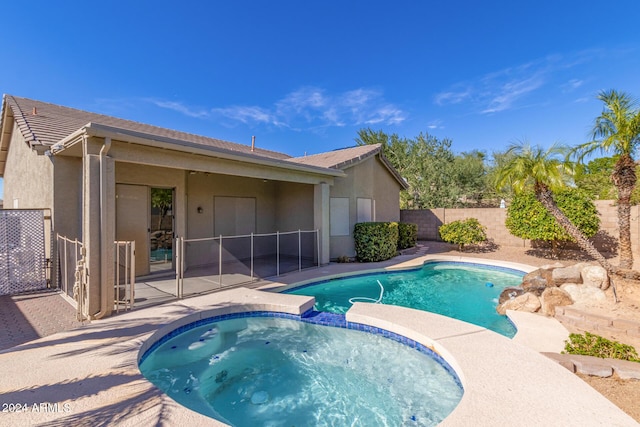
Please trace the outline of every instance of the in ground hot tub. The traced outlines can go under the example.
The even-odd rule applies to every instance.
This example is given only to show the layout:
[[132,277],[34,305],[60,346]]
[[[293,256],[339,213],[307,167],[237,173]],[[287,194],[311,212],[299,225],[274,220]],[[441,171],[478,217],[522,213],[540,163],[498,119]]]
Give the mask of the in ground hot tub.
[[[342,315],[312,312],[302,317],[278,313],[260,312],[228,315],[201,320],[181,327],[158,339],[140,358],[140,368],[144,376],[177,402],[193,410],[234,426],[350,425],[357,426],[388,425],[428,426],[439,424],[456,406],[464,393],[459,380],[451,368],[438,356],[422,345],[395,334],[369,327],[364,328],[376,334],[352,329],[363,325],[347,324]],[[338,327],[315,324],[319,318]]]

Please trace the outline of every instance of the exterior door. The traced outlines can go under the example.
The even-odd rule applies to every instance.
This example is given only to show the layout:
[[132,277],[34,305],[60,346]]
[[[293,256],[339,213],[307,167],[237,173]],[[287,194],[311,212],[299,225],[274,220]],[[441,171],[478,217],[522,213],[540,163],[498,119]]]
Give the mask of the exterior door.
[[173,260],[173,240],[174,236],[173,229],[173,199],[174,190],[171,188],[150,188],[151,203],[150,208],[149,242],[150,246],[150,269],[152,273],[174,269]]
[[136,185],[116,184],[116,239],[119,241],[135,241],[136,247],[135,256],[136,260],[135,265],[137,277],[149,274],[150,270],[149,247],[149,211],[150,204],[149,195],[149,188],[146,186]]

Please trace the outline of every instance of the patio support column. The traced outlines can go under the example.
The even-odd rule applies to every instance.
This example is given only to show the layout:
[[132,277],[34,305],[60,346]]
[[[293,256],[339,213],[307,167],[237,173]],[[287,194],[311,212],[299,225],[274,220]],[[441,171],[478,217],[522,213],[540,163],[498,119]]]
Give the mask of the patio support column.
[[100,283],[100,216],[96,214],[100,211],[100,165],[99,156],[86,154],[83,160],[83,215],[82,240],[85,246],[86,252],[87,270],[88,268],[85,308],[85,314],[92,316],[100,311],[100,294],[101,290]]
[[[92,318],[109,315],[113,307],[114,293],[114,252],[113,245],[115,238],[115,185],[114,160],[108,157],[103,158],[102,182],[104,198],[107,202],[102,207],[100,201],[100,187],[101,183],[100,156],[96,154],[86,154],[83,163],[83,221],[82,240],[86,247],[88,272],[87,283],[87,299],[85,303],[86,313]],[[107,249],[103,260],[101,256],[101,238],[107,245]]]
[[320,252],[318,255],[320,265],[329,264],[330,250],[329,219],[330,205],[329,200],[330,191],[329,184],[323,182],[314,185],[314,228],[319,230],[319,242]]

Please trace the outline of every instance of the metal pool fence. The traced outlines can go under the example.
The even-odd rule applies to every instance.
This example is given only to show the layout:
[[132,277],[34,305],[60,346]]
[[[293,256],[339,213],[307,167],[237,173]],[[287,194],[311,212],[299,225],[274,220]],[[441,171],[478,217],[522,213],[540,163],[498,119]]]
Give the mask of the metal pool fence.
[[[270,277],[319,265],[318,261],[319,247],[318,230],[296,230],[298,231],[230,236],[222,236],[194,239],[178,238],[176,244],[176,293],[179,298],[189,295],[249,282],[261,278]],[[189,280],[185,290],[185,278],[199,280]]]

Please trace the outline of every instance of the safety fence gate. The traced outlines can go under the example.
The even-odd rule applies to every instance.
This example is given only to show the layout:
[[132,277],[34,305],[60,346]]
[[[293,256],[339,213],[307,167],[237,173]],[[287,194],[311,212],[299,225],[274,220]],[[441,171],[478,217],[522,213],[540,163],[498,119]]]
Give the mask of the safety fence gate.
[[57,272],[57,281],[59,289],[75,301],[77,320],[81,321],[87,318],[84,308],[87,289],[87,269],[85,257],[86,253],[83,243],[77,239],[72,239],[56,234]]
[[47,263],[45,251],[44,210],[0,210],[0,295],[8,295],[43,289],[47,288]]
[[[84,309],[87,291],[87,276],[88,272],[85,259],[86,253],[83,243],[76,239],[72,239],[56,234],[58,285],[62,291],[75,301],[78,320],[84,320],[88,316]],[[123,241],[115,241],[114,246],[114,282],[113,287],[114,291],[113,308],[115,312],[132,309],[134,304],[135,274],[135,242]]]
[[270,277],[319,265],[319,230],[296,230],[298,231],[227,236],[193,239],[178,238],[176,242],[176,296],[180,298],[253,281],[259,278]]
[[115,291],[114,308],[117,314],[121,309],[128,310],[133,308],[135,300],[135,241],[114,241],[115,251],[114,257],[115,267],[114,290]]

